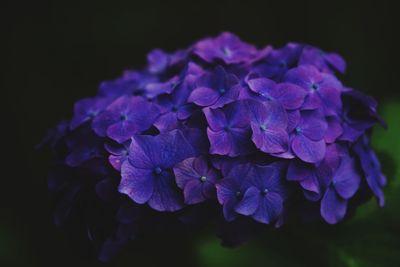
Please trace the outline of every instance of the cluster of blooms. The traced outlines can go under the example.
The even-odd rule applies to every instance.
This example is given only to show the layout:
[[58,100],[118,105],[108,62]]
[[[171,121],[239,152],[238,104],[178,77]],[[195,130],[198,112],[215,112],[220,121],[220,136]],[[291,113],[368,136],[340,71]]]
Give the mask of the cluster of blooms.
[[[231,33],[223,33],[217,37],[203,39],[184,50],[168,53],[158,49],[148,54],[148,66],[141,70],[127,71],[118,79],[101,83],[97,96],[76,101],[72,120],[62,123],[52,132],[51,139],[57,152],[50,182],[51,190],[64,192],[56,215],[58,223],[68,217],[76,201],[85,201],[90,211],[100,213],[103,221],[107,214],[120,225],[104,246],[108,249],[113,245],[117,247],[139,232],[150,220],[159,214],[174,214],[183,222],[215,210],[225,222],[240,220],[245,217],[253,222],[278,226],[293,217],[321,218],[331,225],[339,222],[354,208],[373,194],[383,206],[384,200],[382,188],[386,184],[378,159],[370,147],[369,130],[376,122],[384,124],[377,114],[377,104],[373,99],[343,85],[334,74],[345,72],[345,62],[338,54],[325,52],[309,45],[290,43],[276,50],[270,46],[260,49],[244,42]],[[212,203],[204,211],[204,203]],[[184,214],[187,209],[191,215]]]

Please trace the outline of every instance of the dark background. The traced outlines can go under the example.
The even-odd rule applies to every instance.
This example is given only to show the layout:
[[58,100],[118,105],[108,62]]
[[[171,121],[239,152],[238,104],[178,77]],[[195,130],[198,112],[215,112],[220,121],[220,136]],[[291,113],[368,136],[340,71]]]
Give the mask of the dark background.
[[[260,47],[270,43],[277,48],[289,41],[297,41],[309,43],[329,51],[337,51],[348,61],[348,71],[342,78],[346,85],[359,89],[372,95],[383,105],[391,105],[386,114],[395,118],[393,123],[398,125],[397,119],[400,115],[393,105],[399,101],[399,45],[396,38],[399,34],[399,10],[389,1],[241,1],[236,0],[224,1],[111,1],[6,1],[1,4],[3,34],[0,42],[5,46],[1,60],[5,68],[1,71],[1,87],[6,96],[2,99],[2,130],[7,136],[2,139],[2,154],[6,161],[2,160],[0,219],[0,266],[87,266],[96,265],[95,261],[88,259],[69,242],[64,233],[53,225],[46,183],[47,158],[33,149],[48,128],[54,126],[58,120],[71,116],[73,102],[80,98],[94,95],[99,81],[116,78],[126,68],[139,67],[145,63],[145,54],[157,46],[169,51],[188,46],[195,40],[227,30],[236,33],[243,39]],[[362,230],[367,232],[378,227],[395,227],[394,231],[386,233],[391,242],[385,244],[383,257],[378,255],[371,260],[356,261],[364,252],[355,253],[339,252],[318,260],[325,265],[337,266],[335,257],[344,257],[344,266],[365,266],[365,262],[374,262],[379,266],[396,266],[395,248],[399,245],[398,219],[394,220],[390,214],[399,211],[398,206],[389,202],[389,209],[384,213],[378,211],[377,216],[385,223],[368,225]],[[200,264],[216,266],[234,266],[244,262],[252,267],[263,252],[261,248],[236,250],[235,261],[229,260],[232,252],[223,250],[212,239],[199,250]],[[378,249],[380,238],[372,237],[369,241],[372,253]],[[382,152],[390,173],[394,175],[393,160]],[[277,266],[291,266],[290,262],[274,259]],[[362,247],[364,240],[352,239],[353,246]],[[390,136],[380,135],[387,140],[398,135],[391,132]],[[213,253],[226,254],[226,259],[216,257]],[[319,249],[309,244],[310,254]],[[391,144],[376,145],[383,150]],[[302,242],[297,240],[296,244],[302,247]],[[337,226],[344,233],[344,226]],[[143,261],[137,266],[146,266]],[[261,251],[255,257],[254,251]]]

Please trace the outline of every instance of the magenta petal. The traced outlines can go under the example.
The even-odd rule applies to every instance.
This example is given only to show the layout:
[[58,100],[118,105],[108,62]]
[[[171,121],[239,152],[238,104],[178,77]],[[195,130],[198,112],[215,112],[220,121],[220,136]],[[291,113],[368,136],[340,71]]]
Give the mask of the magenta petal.
[[141,169],[136,168],[131,165],[128,161],[125,161],[121,168],[121,181],[119,186],[118,191],[127,195],[135,202],[141,204],[146,203],[151,197],[153,193],[154,187],[154,182],[151,170]]
[[332,187],[329,187],[327,191],[325,193],[321,201],[321,206],[320,211],[322,216],[325,220],[327,222],[331,224],[335,224],[343,219],[346,213],[347,207],[347,200],[342,199],[335,191]]
[[201,87],[194,89],[190,96],[189,97],[188,101],[204,107],[213,105],[218,99],[220,96],[217,91],[210,88],[204,87]]
[[317,141],[313,141],[304,136],[300,134],[294,137],[292,143],[291,147],[292,147],[294,153],[302,160],[309,163],[318,163],[324,158],[326,149],[326,145],[324,141],[324,140]]
[[237,213],[248,216],[249,215],[251,215],[257,210],[261,196],[260,190],[255,187],[251,187],[246,190],[246,191],[243,197],[240,202],[236,205],[235,210]]

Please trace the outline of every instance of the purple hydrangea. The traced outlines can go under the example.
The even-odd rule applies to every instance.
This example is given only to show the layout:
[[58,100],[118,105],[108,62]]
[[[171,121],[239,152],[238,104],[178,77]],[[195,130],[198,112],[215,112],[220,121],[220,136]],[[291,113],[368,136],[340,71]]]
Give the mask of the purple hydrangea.
[[[104,242],[101,259],[109,258],[119,248],[137,234],[143,235],[149,227],[143,227],[175,219],[186,223],[212,220],[230,222],[246,220],[254,224],[281,226],[298,215],[336,224],[348,216],[347,210],[352,210],[361,202],[356,200],[375,196],[381,206],[385,203],[383,191],[386,182],[377,156],[371,148],[369,138],[371,129],[376,123],[385,124],[377,113],[377,103],[370,97],[344,86],[335,75],[345,73],[346,63],[339,55],[300,43],[290,43],[282,48],[266,47],[262,49],[242,41],[231,33],[223,33],[216,37],[203,39],[185,49],[170,53],[157,49],[149,53],[147,66],[140,70],[127,70],[118,80],[101,82],[96,96],[77,101],[71,121],[62,123],[45,138],[56,152],[49,187],[62,195],[56,221],[60,224],[75,207],[88,207],[88,217],[97,216],[102,219],[91,219],[87,225],[93,225],[93,229],[108,229],[110,238],[104,239],[105,234],[97,235],[89,228],[90,239]],[[318,208],[313,216],[301,208],[311,203]],[[104,220],[105,209],[110,216]],[[250,223],[241,226],[252,227]]]

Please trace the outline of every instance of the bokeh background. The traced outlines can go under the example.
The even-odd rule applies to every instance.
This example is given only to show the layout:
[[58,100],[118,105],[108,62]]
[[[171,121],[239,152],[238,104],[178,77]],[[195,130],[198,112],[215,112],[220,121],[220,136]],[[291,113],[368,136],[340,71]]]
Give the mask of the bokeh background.
[[123,1],[2,1],[2,27],[1,42],[5,46],[1,60],[5,68],[1,72],[1,106],[6,109],[1,114],[1,132],[6,134],[1,143],[2,165],[0,192],[0,266],[99,266],[89,249],[75,244],[62,230],[55,227],[52,220],[52,206],[49,200],[46,183],[47,157],[33,149],[47,130],[59,120],[71,116],[73,102],[80,98],[94,95],[100,81],[117,77],[124,69],[138,67],[145,63],[145,54],[157,46],[169,51],[188,46],[195,40],[227,30],[236,33],[244,40],[261,46],[268,44],[278,47],[289,41],[306,42],[330,51],[337,51],[348,61],[348,71],[341,79],[346,85],[356,88],[375,97],[380,104],[380,112],[390,125],[388,130],[374,129],[373,144],[378,153],[389,181],[386,191],[386,206],[381,210],[373,199],[358,210],[352,219],[335,226],[321,225],[298,225],[267,232],[238,249],[227,249],[220,246],[217,238],[211,235],[188,236],[185,241],[193,247],[189,256],[179,250],[182,240],[171,236],[144,246],[134,246],[110,265],[121,266],[156,266],[182,262],[182,266],[330,266],[367,267],[400,266],[400,130],[399,45],[398,40],[400,21],[395,1],[278,1],[227,0],[223,1],[181,1],[177,2],[161,0]]

